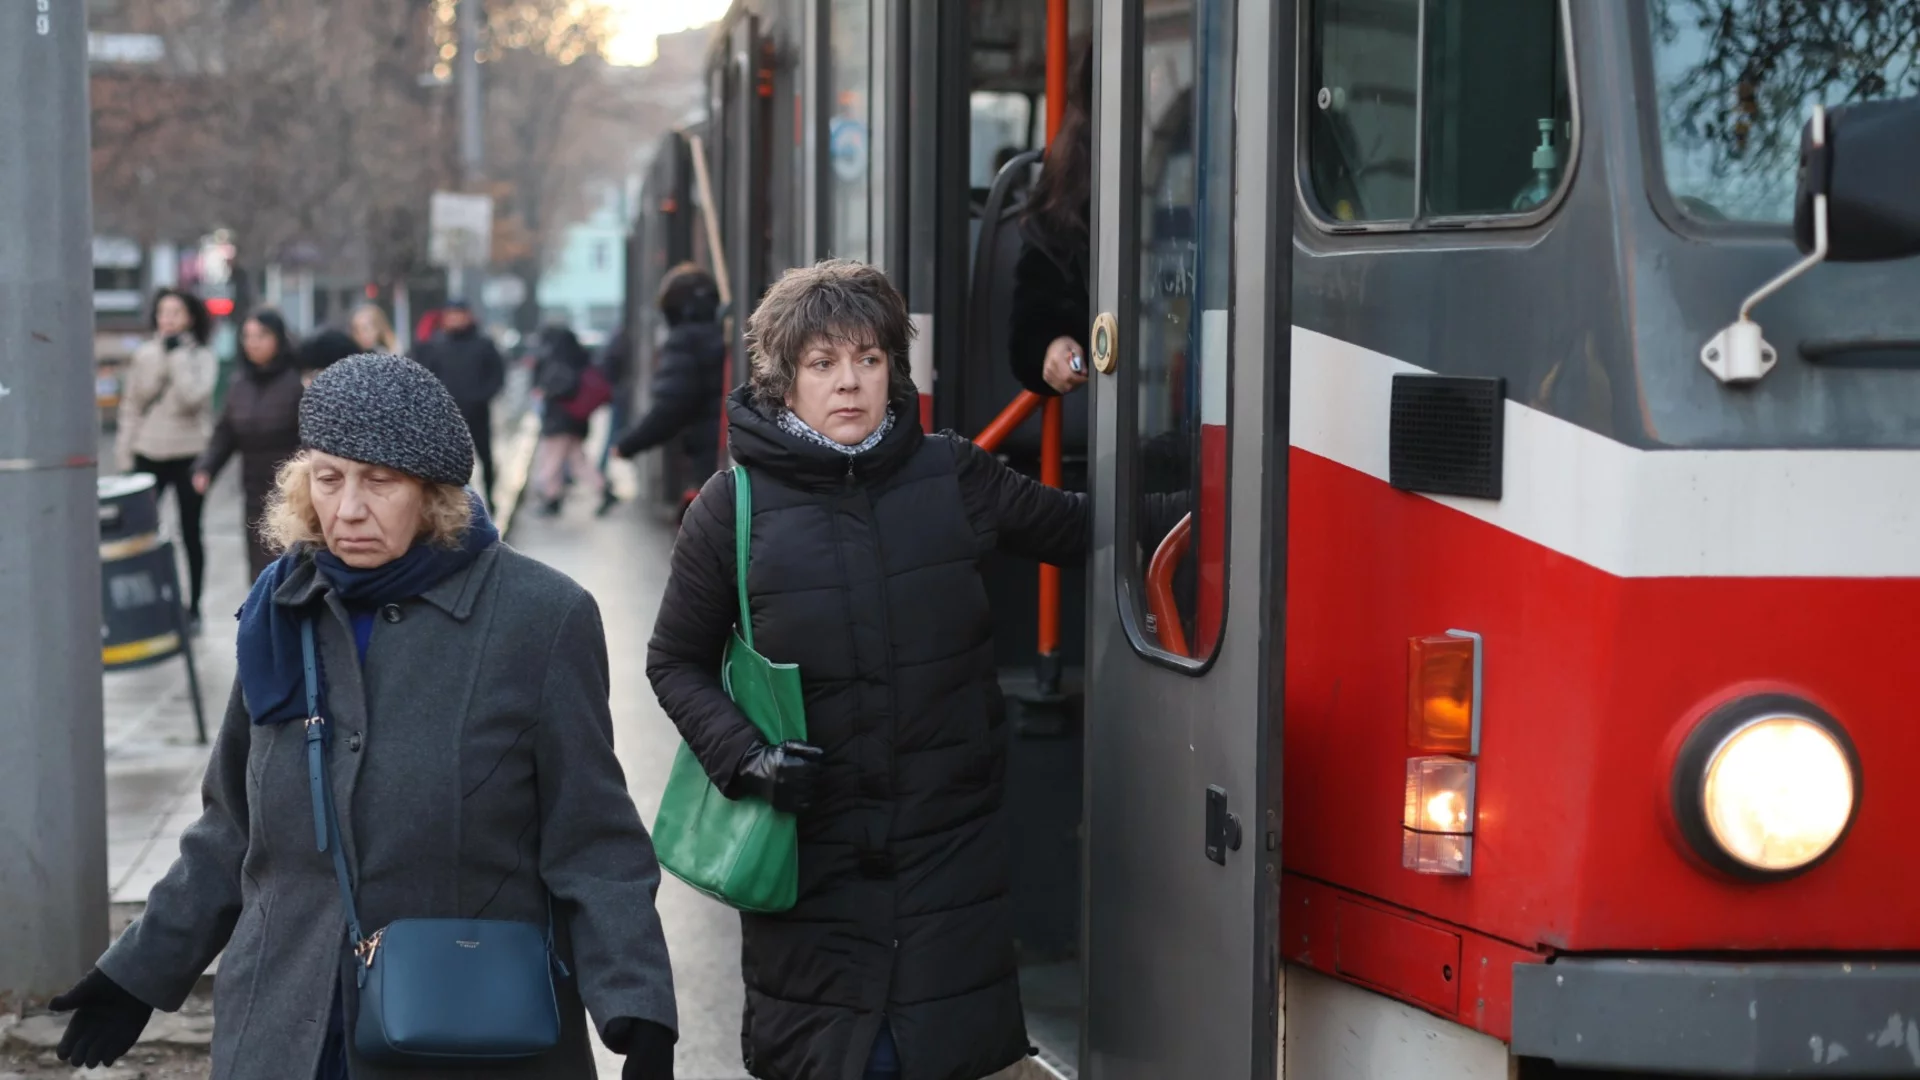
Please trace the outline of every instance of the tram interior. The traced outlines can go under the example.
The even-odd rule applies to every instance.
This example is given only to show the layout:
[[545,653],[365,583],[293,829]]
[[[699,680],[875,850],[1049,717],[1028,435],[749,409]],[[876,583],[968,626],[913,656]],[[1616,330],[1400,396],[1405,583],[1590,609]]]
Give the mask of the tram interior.
[[[1050,694],[1036,658],[1040,593],[1036,563],[996,556],[985,569],[996,620],[997,657],[1007,702],[1008,756],[1007,822],[1012,836],[1015,931],[1030,1038],[1049,1062],[1071,1076],[1077,1067],[1081,997],[1082,675],[1085,657],[1086,590],[1083,570],[1067,567],[1060,572],[1059,683]],[[969,433],[982,429],[1023,390],[1010,368],[1007,345],[1014,265],[1020,254],[1020,216],[1038,165],[1047,124],[1046,5],[1018,0],[974,0],[970,8],[968,346],[954,426]],[[1088,395],[1077,392],[1063,402],[1061,485],[1068,490],[1087,490]],[[1037,413],[1001,443],[1000,452],[1009,465],[1036,478],[1041,472],[1041,416]],[[1091,6],[1083,0],[1070,6],[1068,55],[1078,56],[1090,32]]]

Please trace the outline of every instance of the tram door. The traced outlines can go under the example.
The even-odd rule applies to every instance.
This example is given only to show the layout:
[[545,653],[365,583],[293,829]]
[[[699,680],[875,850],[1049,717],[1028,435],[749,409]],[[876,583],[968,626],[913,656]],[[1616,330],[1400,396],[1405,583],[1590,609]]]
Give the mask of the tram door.
[[1098,1080],[1277,1076],[1278,1005],[1273,941],[1278,873],[1278,741],[1279,589],[1284,582],[1284,468],[1285,426],[1287,300],[1286,215],[1291,178],[1266,176],[1276,117],[1289,116],[1292,4],[1229,0],[1105,0],[1099,4],[1093,358],[1095,549],[1089,576],[1089,684],[1086,726],[1086,1009],[1082,1073]]

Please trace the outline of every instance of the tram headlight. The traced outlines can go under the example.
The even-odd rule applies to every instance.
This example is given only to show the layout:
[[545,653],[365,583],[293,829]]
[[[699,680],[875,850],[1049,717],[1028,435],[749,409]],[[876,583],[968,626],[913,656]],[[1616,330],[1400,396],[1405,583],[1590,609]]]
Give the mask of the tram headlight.
[[1674,781],[1675,810],[1682,832],[1702,857],[1721,869],[1746,878],[1777,878],[1804,872],[1830,853],[1844,836],[1857,810],[1860,783],[1858,757],[1843,728],[1820,709],[1782,694],[1733,702],[1702,720],[1683,745]]

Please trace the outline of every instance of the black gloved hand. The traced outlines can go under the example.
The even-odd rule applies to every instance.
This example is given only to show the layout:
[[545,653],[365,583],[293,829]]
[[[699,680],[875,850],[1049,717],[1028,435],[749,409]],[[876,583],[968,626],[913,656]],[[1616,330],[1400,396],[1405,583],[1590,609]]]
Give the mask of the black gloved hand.
[[818,747],[798,741],[789,741],[776,745],[762,744],[747,752],[736,769],[736,784],[740,794],[762,799],[783,812],[798,813],[810,807],[814,800],[822,767],[820,761],[823,751]]
[[678,1036],[674,1031],[660,1024],[631,1017],[618,1017],[608,1022],[605,1041],[610,1049],[625,1056],[621,1080],[673,1080],[674,1046]]
[[169,352],[178,348],[183,340],[181,335],[177,334],[173,334],[164,338],[163,342],[164,350]]
[[57,1049],[58,1058],[76,1067],[93,1067],[112,1064],[133,1046],[150,1019],[153,1009],[117,984],[96,967],[90,970],[73,988],[49,1002],[50,1010],[56,1012],[76,1011]]

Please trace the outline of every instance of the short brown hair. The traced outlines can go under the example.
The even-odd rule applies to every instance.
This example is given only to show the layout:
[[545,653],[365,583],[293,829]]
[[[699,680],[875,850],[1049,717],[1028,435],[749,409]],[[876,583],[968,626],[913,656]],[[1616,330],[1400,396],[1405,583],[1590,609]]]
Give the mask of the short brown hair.
[[[311,498],[311,451],[302,450],[281,465],[261,521],[256,526],[271,551],[283,553],[302,543],[322,548],[325,542],[322,528]],[[418,479],[423,486],[422,534],[432,545],[448,549],[459,549],[471,522],[472,508],[465,488]]]
[[916,402],[918,393],[911,376],[908,349],[916,331],[902,297],[881,271],[860,262],[829,258],[812,266],[789,269],[766,293],[747,321],[746,335],[751,361],[750,384],[758,402],[768,408],[784,407],[802,351],[820,340],[881,348],[890,358],[889,401],[898,408]]

